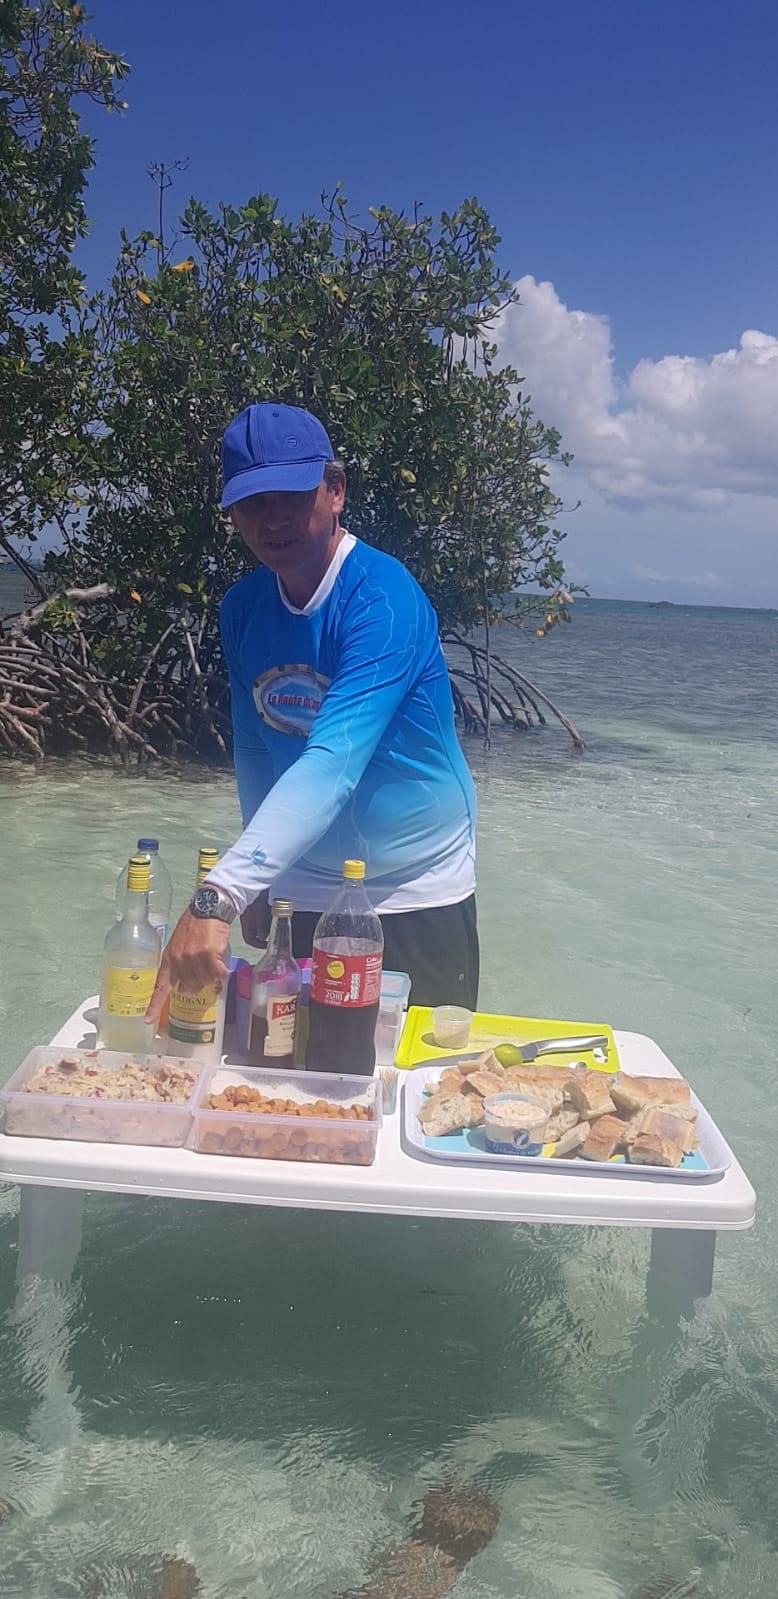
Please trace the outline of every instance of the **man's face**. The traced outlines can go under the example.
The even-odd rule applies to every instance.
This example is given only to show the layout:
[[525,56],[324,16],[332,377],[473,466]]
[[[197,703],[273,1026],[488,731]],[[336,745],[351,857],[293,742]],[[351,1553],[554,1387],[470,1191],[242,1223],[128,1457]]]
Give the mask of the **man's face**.
[[302,567],[320,551],[324,551],[335,529],[345,496],[345,483],[342,477],[336,489],[328,488],[323,479],[317,489],[305,492],[276,492],[257,494],[236,503],[229,509],[233,525],[254,557],[281,577]]

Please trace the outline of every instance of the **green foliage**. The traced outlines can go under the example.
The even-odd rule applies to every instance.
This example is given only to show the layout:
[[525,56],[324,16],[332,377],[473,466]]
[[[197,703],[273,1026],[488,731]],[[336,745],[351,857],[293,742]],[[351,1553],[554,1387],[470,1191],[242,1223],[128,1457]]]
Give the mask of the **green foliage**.
[[118,109],[118,86],[129,70],[120,58],[110,54],[84,32],[88,17],[82,7],[49,0],[32,7],[19,0],[4,0],[0,10],[0,486],[3,532],[31,537],[50,514],[60,487],[58,453],[70,454],[70,419],[80,383],[90,390],[90,336],[83,319],[83,281],[72,256],[77,241],[87,231],[83,192],[93,160],[93,143],[79,128],[78,101],[89,100]]
[[[347,527],[406,562],[430,595],[446,633],[532,617],[541,633],[567,615],[558,521],[561,505],[549,476],[550,463],[566,464],[558,434],[534,417],[516,372],[499,368],[493,325],[515,293],[495,262],[500,238],[476,198],[438,216],[373,207],[365,223],[352,216],[339,185],[317,213],[289,221],[265,193],[214,211],[190,199],[171,243],[163,230],[163,202],[174,167],[152,167],[160,189],[158,229],[123,241],[114,276],[102,292],[88,299],[72,251],[85,230],[84,185],[95,154],[79,124],[78,103],[85,98],[115,110],[126,64],[87,36],[84,10],[55,0],[4,0],[0,19],[0,545],[33,538],[45,523],[58,527],[62,548],[46,560],[45,591],[52,598],[37,627],[41,650],[71,649],[74,672],[100,685],[102,723],[120,740],[104,696],[114,694],[125,742],[195,735],[199,715],[207,737],[222,750],[223,682],[216,613],[222,593],[246,568],[247,557],[219,506],[219,443],[226,421],[251,400],[275,399],[309,407],[322,419],[348,472]],[[541,602],[514,599],[516,590],[540,592]],[[66,590],[96,589],[87,600],[67,598]]]
[[[294,224],[279,216],[275,200],[258,194],[239,209],[188,202],[176,241],[167,252],[150,232],[124,242],[112,284],[93,304],[89,338],[94,413],[70,438],[73,457],[65,555],[51,564],[63,581],[105,579],[123,590],[153,576],[143,595],[143,618],[151,637],[157,637],[183,595],[193,618],[209,614],[202,637],[208,663],[217,659],[213,603],[245,568],[245,555],[219,508],[219,443],[226,421],[251,400],[272,398],[308,406],[323,420],[348,471],[347,526],[406,562],[426,588],[445,627],[469,628],[503,608],[497,597],[527,584],[556,594],[560,586],[558,500],[548,481],[548,461],[562,461],[558,435],[538,421],[517,391],[518,374],[496,368],[490,326],[513,293],[494,263],[499,237],[476,199],[436,219],[416,211],[412,217],[379,208],[365,227],[350,216],[340,189],[315,217],[305,215]],[[549,614],[562,614],[558,594]]]

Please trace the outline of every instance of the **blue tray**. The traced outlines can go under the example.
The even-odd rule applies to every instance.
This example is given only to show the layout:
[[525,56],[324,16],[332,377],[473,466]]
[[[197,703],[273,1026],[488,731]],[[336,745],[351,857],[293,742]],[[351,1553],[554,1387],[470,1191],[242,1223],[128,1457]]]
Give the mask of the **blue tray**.
[[692,1103],[698,1113],[697,1129],[701,1148],[693,1154],[685,1156],[680,1166],[673,1168],[632,1165],[623,1158],[606,1162],[570,1158],[497,1154],[487,1148],[483,1128],[475,1128],[436,1138],[425,1135],[418,1121],[418,1113],[426,1097],[425,1090],[428,1084],[437,1082],[444,1066],[455,1063],[456,1058],[419,1064],[408,1072],[403,1083],[403,1127],[406,1143],[416,1152],[427,1157],[453,1163],[464,1162],[536,1170],[562,1170],[577,1176],[591,1173],[629,1180],[699,1180],[718,1178],[728,1169],[734,1157],[728,1145],[696,1096],[692,1093]]

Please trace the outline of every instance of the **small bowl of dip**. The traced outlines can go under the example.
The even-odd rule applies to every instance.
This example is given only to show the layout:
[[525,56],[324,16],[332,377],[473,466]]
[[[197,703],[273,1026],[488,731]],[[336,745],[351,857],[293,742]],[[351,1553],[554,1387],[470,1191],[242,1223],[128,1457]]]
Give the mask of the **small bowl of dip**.
[[467,1049],[469,1042],[472,1023],[472,1012],[465,1008],[453,1005],[442,1005],[433,1009],[431,1015],[433,1039],[436,1047],[454,1051]]
[[503,1091],[488,1097],[484,1100],[484,1129],[487,1147],[492,1153],[512,1155],[535,1156],[540,1154],[545,1143],[549,1114],[548,1106],[523,1095]]

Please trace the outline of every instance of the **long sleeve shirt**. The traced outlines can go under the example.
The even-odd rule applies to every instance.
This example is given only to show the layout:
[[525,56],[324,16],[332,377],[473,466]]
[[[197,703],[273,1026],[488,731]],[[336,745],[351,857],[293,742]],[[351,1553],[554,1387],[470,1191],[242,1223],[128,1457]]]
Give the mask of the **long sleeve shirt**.
[[221,632],[231,689],[236,777],[245,831],[208,877],[232,896],[240,912],[264,890],[293,901],[297,909],[322,910],[329,904],[340,882],[343,859],[357,857],[366,861],[366,887],[381,914],[458,903],[475,889],[475,790],[456,734],[451,693],[434,611],[417,583],[400,563],[345,533],[315,594],[303,609],[293,608],[276,576],[261,566],[227,592],[221,609]]

